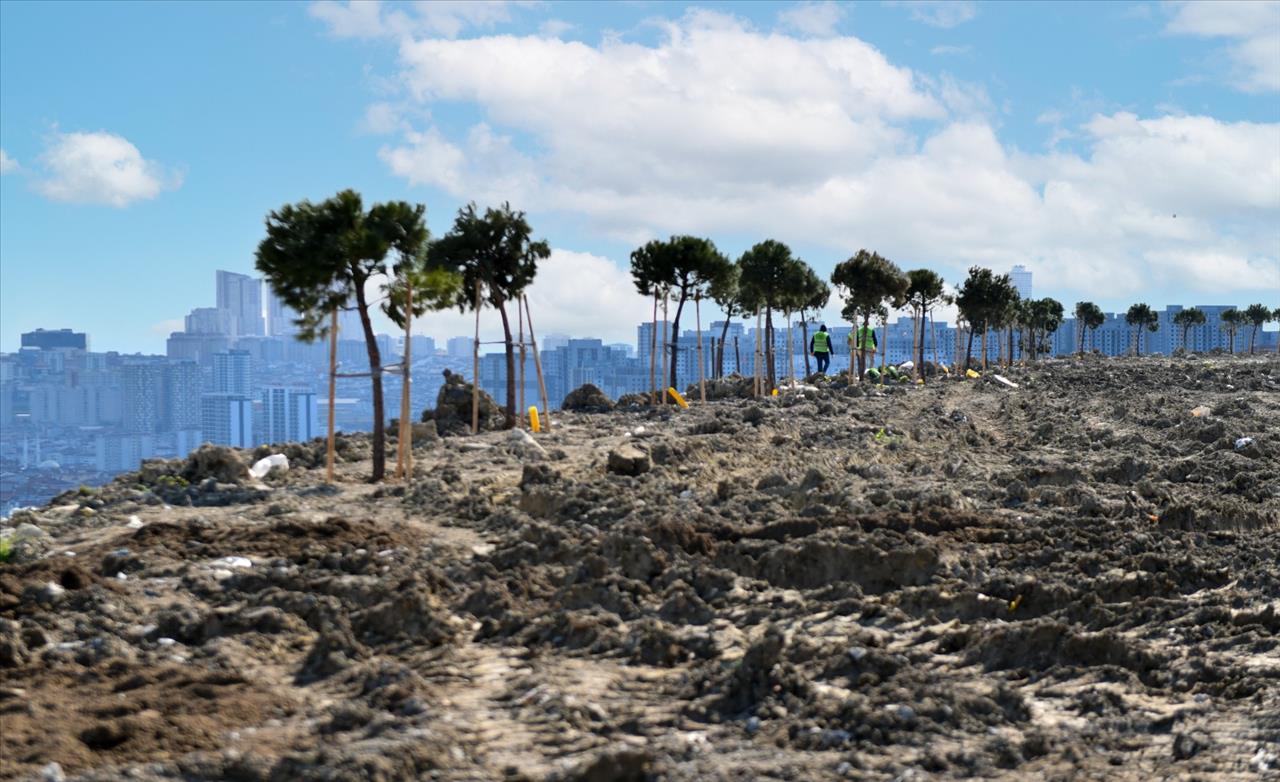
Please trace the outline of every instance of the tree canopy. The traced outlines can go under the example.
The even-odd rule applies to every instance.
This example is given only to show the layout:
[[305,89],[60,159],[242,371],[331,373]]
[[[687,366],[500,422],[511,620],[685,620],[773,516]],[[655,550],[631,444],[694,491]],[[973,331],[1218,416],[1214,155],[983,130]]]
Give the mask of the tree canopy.
[[452,270],[461,275],[462,283],[455,296],[455,304],[464,312],[475,307],[477,291],[482,301],[497,309],[502,319],[506,359],[506,426],[515,426],[515,364],[512,331],[506,304],[518,299],[535,278],[538,262],[550,257],[550,248],[546,241],[532,239],[532,229],[523,212],[513,210],[508,202],[497,208],[487,208],[482,216],[473,202],[459,210],[451,230],[430,245],[430,255],[437,267]]
[[366,287],[375,276],[388,276],[386,257],[394,247],[402,265],[419,256],[427,239],[423,206],[396,201],[376,205],[366,212],[360,194],[347,189],[318,204],[306,200],[271,212],[266,219],[266,235],[257,248],[255,264],[277,297],[298,314],[299,338],[310,342],[328,333],[330,315],[354,300],[364,332],[373,396],[373,481],[381,480],[385,474],[385,440],[382,383],[382,360],[372,325]]
[[971,267],[968,276],[962,285],[956,298],[956,304],[970,327],[968,346],[966,350],[966,367],[970,362],[972,344],[975,333],[985,333],[1008,316],[1010,308],[1018,299],[1018,293],[1008,274],[997,275],[989,269],[981,267]]

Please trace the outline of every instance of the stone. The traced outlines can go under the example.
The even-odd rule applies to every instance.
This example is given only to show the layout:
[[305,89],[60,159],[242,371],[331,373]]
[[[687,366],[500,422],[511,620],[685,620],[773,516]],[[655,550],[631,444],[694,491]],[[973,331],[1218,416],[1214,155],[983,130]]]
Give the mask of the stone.
[[634,446],[625,445],[610,451],[608,456],[607,467],[608,471],[615,474],[631,476],[637,476],[649,471],[651,467],[650,456]]
[[[423,411],[421,418],[423,422],[434,421],[439,437],[469,434],[472,420],[473,385],[467,382],[463,376],[446,369],[444,373],[445,381],[438,391],[435,409]],[[505,427],[505,413],[488,393],[481,390],[478,395],[479,431],[492,431]]]

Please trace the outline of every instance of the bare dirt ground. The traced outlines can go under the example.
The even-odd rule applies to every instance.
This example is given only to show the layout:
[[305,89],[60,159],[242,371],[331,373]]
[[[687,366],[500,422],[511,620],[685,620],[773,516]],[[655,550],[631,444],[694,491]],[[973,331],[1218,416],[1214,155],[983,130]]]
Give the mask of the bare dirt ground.
[[555,414],[555,428],[531,445],[504,432],[421,442],[411,484],[368,485],[365,437],[344,438],[340,482],[326,488],[314,445],[288,447],[293,469],[256,483],[214,451],[148,469],[11,519],[21,541],[0,571],[0,778],[104,780],[551,780],[1276,779],[1280,777],[1280,362],[1275,357],[1060,361],[1008,372],[1018,390],[987,378],[874,391],[825,386],[769,398],[598,414]]

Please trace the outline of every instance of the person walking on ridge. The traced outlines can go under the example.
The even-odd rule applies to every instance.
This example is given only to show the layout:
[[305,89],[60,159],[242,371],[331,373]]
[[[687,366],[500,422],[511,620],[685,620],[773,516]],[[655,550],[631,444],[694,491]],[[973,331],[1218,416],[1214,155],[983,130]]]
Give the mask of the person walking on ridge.
[[819,331],[814,333],[810,340],[809,351],[817,361],[817,372],[824,375],[829,367],[833,344],[825,324],[820,326]]
[[873,357],[878,350],[878,341],[874,330],[868,326],[862,326],[850,333],[848,340],[852,364],[853,356],[857,356],[858,377],[861,379],[866,371],[866,352],[869,351]]

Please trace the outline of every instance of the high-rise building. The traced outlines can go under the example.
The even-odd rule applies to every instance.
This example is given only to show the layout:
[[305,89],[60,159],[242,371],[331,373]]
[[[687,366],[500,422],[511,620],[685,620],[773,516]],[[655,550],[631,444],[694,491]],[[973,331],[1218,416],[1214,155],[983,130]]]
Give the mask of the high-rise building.
[[470,358],[473,352],[474,340],[472,337],[462,336],[448,338],[446,351],[448,356],[452,358]]
[[198,429],[201,425],[201,415],[200,398],[203,391],[204,375],[201,366],[193,361],[181,361],[168,364],[165,368],[165,388],[167,413],[166,422],[166,430],[171,431]]
[[1010,273],[1010,278],[1013,285],[1023,300],[1031,299],[1033,295],[1032,274],[1024,265],[1014,265]]
[[246,448],[255,445],[253,435],[253,400],[245,397],[226,393],[213,393],[201,395],[201,430],[205,440],[215,444]]
[[156,363],[125,364],[121,370],[123,403],[123,416],[122,425],[125,432],[135,434],[152,434],[160,431],[165,418],[164,365]]
[[285,387],[267,387],[262,392],[262,408],[265,421],[263,429],[265,440],[272,443],[293,442],[302,442],[318,437],[316,395],[311,390]]
[[224,334],[192,334],[184,332],[172,332],[166,342],[166,356],[171,360],[188,360],[195,361],[204,367],[212,367],[215,354],[229,349],[232,337]]
[[231,394],[242,397],[250,397],[252,393],[252,373],[251,354],[244,350],[231,350],[213,354],[213,392]]
[[184,331],[188,334],[207,334],[234,335],[236,331],[236,315],[231,309],[208,307],[193,309],[184,319]]
[[261,336],[265,334],[261,292],[261,281],[250,276],[222,270],[217,270],[216,275],[217,299],[217,308],[229,310],[235,317],[235,335]]
[[21,334],[21,348],[38,348],[47,350],[58,349],[76,349],[84,351],[88,350],[88,339],[86,334],[81,332],[75,332],[68,328],[53,330],[39,329]]

